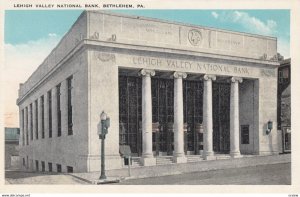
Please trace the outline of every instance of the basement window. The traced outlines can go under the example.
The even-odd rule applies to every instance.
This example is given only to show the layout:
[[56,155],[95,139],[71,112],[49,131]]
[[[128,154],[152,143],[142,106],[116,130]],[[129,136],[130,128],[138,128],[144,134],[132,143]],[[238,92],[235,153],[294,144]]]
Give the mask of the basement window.
[[57,171],[58,173],[62,172],[61,165],[59,164],[57,164]]
[[52,172],[52,163],[49,162],[48,165],[49,172]]
[[69,166],[67,166],[67,172],[69,173],[73,173],[73,167]]

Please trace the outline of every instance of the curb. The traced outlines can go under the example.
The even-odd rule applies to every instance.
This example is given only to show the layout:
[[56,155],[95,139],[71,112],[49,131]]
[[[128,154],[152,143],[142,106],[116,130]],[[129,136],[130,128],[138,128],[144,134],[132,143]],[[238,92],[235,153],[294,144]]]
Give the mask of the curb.
[[[237,168],[250,167],[266,165],[270,165],[284,163],[291,163],[291,158],[287,157],[277,160],[276,161],[276,156],[261,156],[257,157],[249,157],[258,159],[258,161],[248,162],[241,158],[226,160],[202,161],[206,163],[202,168],[197,165],[202,165],[198,162],[185,164],[175,164],[156,166],[146,167],[132,168],[132,173],[134,170],[136,175],[126,176],[108,176],[108,179],[118,179],[120,182],[125,180],[138,179],[156,177],[160,177],[174,175],[184,174],[196,172],[214,171],[219,170],[223,170]],[[84,178],[77,175],[70,175],[91,184],[95,184],[95,180],[99,184],[100,184],[98,180]],[[222,161],[227,162],[225,165],[217,164],[215,162],[220,162]],[[165,169],[169,169],[162,173],[157,173],[157,171],[161,171]],[[207,164],[207,162],[214,162],[211,167],[208,166],[211,164]],[[145,169],[144,174],[138,172]],[[100,183],[102,184],[113,183],[108,181],[107,183]],[[230,165],[232,161],[235,164]],[[194,166],[197,166],[197,168],[193,169]],[[159,170],[159,168],[163,168]],[[187,168],[191,168],[190,170]],[[100,172],[95,172],[98,173]]]

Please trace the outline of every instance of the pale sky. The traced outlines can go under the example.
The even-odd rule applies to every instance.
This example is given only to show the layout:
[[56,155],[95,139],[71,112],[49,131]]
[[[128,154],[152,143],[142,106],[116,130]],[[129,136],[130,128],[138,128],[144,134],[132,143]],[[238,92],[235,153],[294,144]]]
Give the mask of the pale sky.
[[[4,28],[5,44],[4,87],[5,94],[4,99],[5,127],[19,127],[18,118],[18,108],[16,104],[16,100],[18,96],[19,83],[24,83],[55,46],[62,37],[76,20],[82,11],[80,10],[45,10],[41,11],[33,10],[11,10],[5,12],[5,30]],[[289,10],[119,10],[116,12],[150,17],[193,24],[218,28],[236,31],[252,33],[277,37],[278,39],[278,51],[286,58],[290,57],[290,14]]]

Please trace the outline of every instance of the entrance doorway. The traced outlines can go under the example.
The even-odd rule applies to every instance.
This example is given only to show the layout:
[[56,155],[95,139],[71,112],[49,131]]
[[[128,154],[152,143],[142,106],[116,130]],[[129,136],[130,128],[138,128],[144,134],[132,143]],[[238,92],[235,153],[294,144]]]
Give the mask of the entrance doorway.
[[140,77],[128,76],[119,76],[119,145],[129,145],[134,156],[141,156],[142,152],[142,96],[142,80]]
[[[129,145],[134,156],[142,156],[142,77],[133,76],[119,75],[119,145]],[[152,90],[152,110],[153,132],[153,151],[158,155],[172,155],[174,148],[174,136],[173,132],[174,112],[174,83],[172,79],[156,78],[151,78]]]
[[228,154],[230,151],[230,83],[214,82],[213,85],[213,148],[214,152],[219,153]]
[[203,82],[199,81],[193,81],[185,80],[183,84],[183,88],[184,116],[184,121],[186,125],[185,138],[184,136],[185,142],[185,153],[188,154],[196,154],[196,155],[200,154],[200,150],[203,150],[203,133],[201,128],[203,120]]
[[152,78],[152,119],[153,123],[158,123],[158,127],[157,131],[153,135],[153,151],[158,155],[162,154],[163,155],[173,155],[174,145],[174,135],[173,131],[174,113],[174,84],[173,79]]
[[[119,141],[120,145],[129,145],[134,156],[142,156],[142,78],[138,76],[136,72],[135,75],[119,75]],[[151,78],[152,98],[152,106],[153,136],[152,140],[153,144],[153,151],[155,155],[173,155],[174,145],[174,135],[173,131],[174,115],[174,80],[160,77]],[[203,117],[203,81],[183,80],[183,106],[185,129],[184,145],[186,154],[200,154],[203,149],[203,131],[202,127]],[[230,83],[213,82],[213,150],[217,153],[224,153],[226,154],[230,152]]]

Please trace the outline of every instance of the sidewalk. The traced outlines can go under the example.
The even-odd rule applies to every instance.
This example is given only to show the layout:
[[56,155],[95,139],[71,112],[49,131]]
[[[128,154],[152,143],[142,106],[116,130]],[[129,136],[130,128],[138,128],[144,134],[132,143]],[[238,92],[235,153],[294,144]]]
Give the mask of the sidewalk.
[[[115,170],[106,170],[106,176],[110,179],[118,179],[122,180],[142,178],[181,174],[186,173],[195,172],[199,172],[215,170],[237,168],[252,166],[265,165],[269,164],[290,163],[291,161],[291,154],[282,154],[284,155],[260,156],[246,157],[233,159],[229,159],[202,161],[191,163],[177,164],[161,165],[157,166],[145,167],[131,168],[131,175],[129,178],[128,168],[119,169]],[[91,172],[87,173],[75,173],[69,174],[89,183],[93,183],[94,181],[99,179],[100,172]]]

